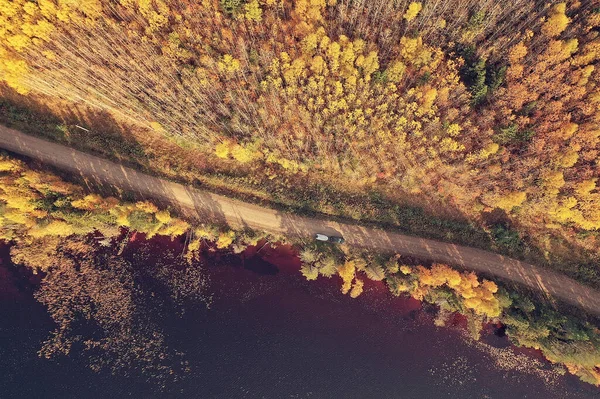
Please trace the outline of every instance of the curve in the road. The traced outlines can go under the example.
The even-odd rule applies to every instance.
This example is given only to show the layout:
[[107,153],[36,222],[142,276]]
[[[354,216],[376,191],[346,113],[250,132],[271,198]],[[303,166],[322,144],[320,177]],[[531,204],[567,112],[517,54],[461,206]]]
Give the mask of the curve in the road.
[[212,220],[224,222],[234,228],[247,227],[268,232],[311,239],[316,232],[343,235],[349,245],[381,251],[398,253],[436,262],[457,266],[521,284],[534,289],[543,291],[546,295],[577,306],[600,317],[600,292],[558,273],[510,258],[482,250],[370,228],[320,219],[303,217],[239,201],[148,175],[98,157],[21,133],[0,125],[0,147],[15,153],[32,158],[99,183],[111,185],[121,190],[133,192],[144,198],[150,198],[176,207],[187,216],[201,220]]

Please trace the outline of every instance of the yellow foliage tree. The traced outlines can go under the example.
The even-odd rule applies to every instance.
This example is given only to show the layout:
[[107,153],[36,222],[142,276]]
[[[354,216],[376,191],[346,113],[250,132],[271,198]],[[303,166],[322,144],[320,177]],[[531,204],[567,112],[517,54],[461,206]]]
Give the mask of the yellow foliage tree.
[[228,54],[224,54],[218,64],[218,70],[227,75],[233,75],[241,69],[241,64],[239,60]]
[[342,283],[341,292],[346,295],[350,290],[352,286],[352,283],[355,277],[356,272],[355,265],[354,261],[350,260],[346,260],[344,264],[338,267],[337,272],[338,270],[338,275],[342,278],[343,284]]
[[421,2],[411,2],[403,16],[404,19],[410,22],[411,21],[416,18],[419,13],[422,9],[422,7],[423,7]]
[[360,279],[356,278],[353,283],[352,288],[349,294],[351,298],[357,298],[363,291],[364,282]]
[[262,10],[258,1],[259,0],[251,0],[251,1],[245,4],[244,7],[245,10],[244,17],[248,20],[256,22],[260,22],[262,19]]
[[216,245],[218,249],[224,249],[230,246],[233,242],[236,236],[234,231],[227,231],[229,232],[224,232],[220,234],[219,234],[218,238],[216,242]]
[[495,196],[489,199],[490,205],[508,212],[512,211],[516,207],[520,206],[524,203],[527,198],[527,194],[524,192],[514,192],[506,194]]
[[227,142],[216,144],[215,153],[219,158],[226,159],[228,158],[230,154],[231,144]]
[[558,3],[553,6],[547,20],[542,27],[541,30],[543,34],[549,37],[555,37],[561,34],[567,27],[570,21],[570,20],[566,15],[566,3]]

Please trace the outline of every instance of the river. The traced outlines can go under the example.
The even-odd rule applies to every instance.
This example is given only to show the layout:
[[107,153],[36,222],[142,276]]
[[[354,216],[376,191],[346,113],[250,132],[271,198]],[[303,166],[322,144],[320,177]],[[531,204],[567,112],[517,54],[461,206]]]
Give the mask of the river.
[[558,373],[555,368],[533,353],[512,348],[506,341],[490,332],[477,344],[468,339],[459,318],[450,327],[435,327],[431,310],[413,300],[391,297],[380,283],[368,283],[360,298],[352,299],[340,293],[337,278],[306,282],[297,270],[298,261],[284,251],[267,248],[254,257],[247,253],[246,260],[229,257],[207,266],[213,300],[211,308],[197,307],[189,310],[181,317],[173,315],[165,329],[170,344],[184,352],[190,368],[189,375],[162,390],[134,375],[130,377],[114,376],[107,372],[92,372],[85,364],[85,359],[76,356],[50,361],[36,356],[41,343],[54,327],[43,306],[33,299],[31,289],[24,276],[7,263],[5,250],[0,271],[0,398],[11,398],[322,398],[600,398],[598,389],[580,382],[574,377]]

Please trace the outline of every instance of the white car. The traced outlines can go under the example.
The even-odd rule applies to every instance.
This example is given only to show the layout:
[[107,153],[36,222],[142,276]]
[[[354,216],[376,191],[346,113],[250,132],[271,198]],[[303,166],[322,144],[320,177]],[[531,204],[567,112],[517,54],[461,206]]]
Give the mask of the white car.
[[315,234],[315,239],[319,241],[330,242],[339,244],[343,244],[345,242],[344,238],[336,236],[330,236],[320,233]]

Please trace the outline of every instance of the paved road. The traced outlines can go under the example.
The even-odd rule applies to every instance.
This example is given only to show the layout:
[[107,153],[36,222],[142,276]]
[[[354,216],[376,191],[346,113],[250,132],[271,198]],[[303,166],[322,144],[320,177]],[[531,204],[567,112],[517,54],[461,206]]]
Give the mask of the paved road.
[[224,222],[234,228],[247,227],[288,236],[309,239],[317,232],[344,236],[348,245],[388,252],[394,252],[440,263],[445,263],[519,283],[544,292],[551,298],[558,298],[600,316],[600,291],[587,287],[567,277],[549,270],[486,251],[356,225],[299,216],[239,201],[151,176],[100,158],[18,132],[0,125],[0,148],[38,160],[66,171],[81,175],[84,179],[110,185],[125,191],[133,192],[143,198],[153,199],[174,206],[187,216],[197,219]]

